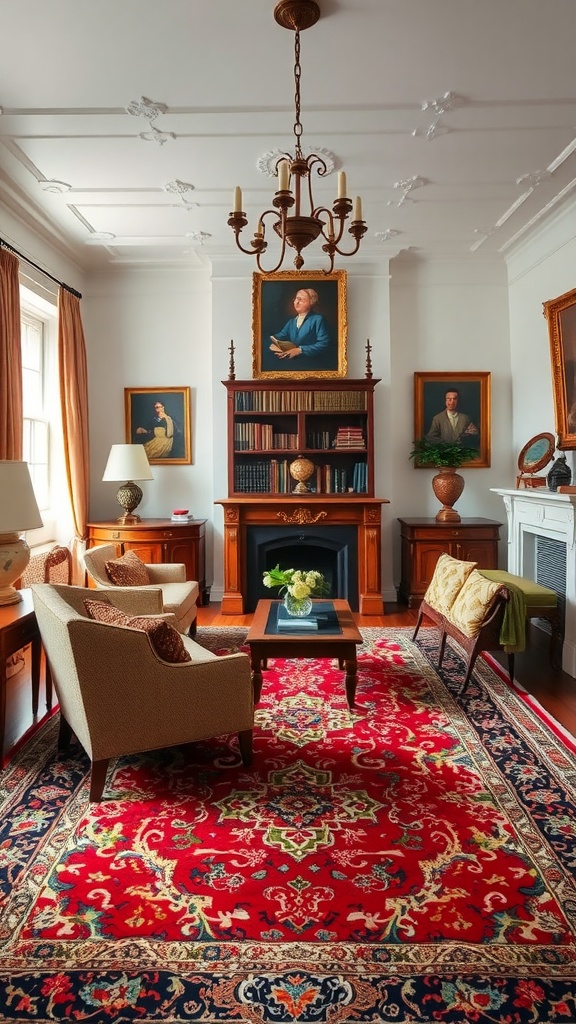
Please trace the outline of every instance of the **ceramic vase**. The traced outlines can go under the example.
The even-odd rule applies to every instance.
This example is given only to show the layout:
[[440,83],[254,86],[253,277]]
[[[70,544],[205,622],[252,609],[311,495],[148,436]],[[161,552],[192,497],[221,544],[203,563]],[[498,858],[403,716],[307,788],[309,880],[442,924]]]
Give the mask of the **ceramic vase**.
[[296,598],[287,592],[284,598],[284,606],[289,616],[304,617],[308,615],[312,609],[313,603],[310,597],[299,599]]
[[464,491],[465,479],[458,473],[454,467],[442,467],[433,478],[432,483],[434,494],[442,504],[442,507],[435,517],[437,522],[460,522],[461,518],[458,512],[452,507]]

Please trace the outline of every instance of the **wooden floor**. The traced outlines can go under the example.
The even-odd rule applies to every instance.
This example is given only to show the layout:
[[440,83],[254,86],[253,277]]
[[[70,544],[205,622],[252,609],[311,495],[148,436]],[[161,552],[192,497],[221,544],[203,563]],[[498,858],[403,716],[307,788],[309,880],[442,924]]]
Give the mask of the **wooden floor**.
[[[515,657],[515,675],[518,682],[539,701],[542,706],[573,735],[576,736],[576,680],[564,672],[552,670],[548,656],[548,637],[532,624],[528,651]],[[4,757],[38,720],[33,718],[31,708],[31,690],[29,670],[29,658],[26,667],[8,680],[6,699],[6,729],[4,741]],[[390,604],[385,606],[385,614],[381,616],[366,616],[355,614],[356,624],[361,627],[410,627],[416,623],[417,610],[407,609],[404,605]],[[199,626],[250,626],[253,615],[236,616],[222,615],[219,604],[213,603],[199,608],[198,621]],[[42,672],[40,697],[40,712],[44,711],[44,672]],[[498,660],[506,667],[506,655],[498,655]]]

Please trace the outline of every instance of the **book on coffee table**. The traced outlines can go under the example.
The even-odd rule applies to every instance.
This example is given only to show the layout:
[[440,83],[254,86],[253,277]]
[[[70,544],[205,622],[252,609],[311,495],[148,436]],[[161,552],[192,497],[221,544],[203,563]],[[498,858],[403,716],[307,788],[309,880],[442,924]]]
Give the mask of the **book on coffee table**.
[[285,619],[279,618],[277,624],[278,630],[295,631],[311,631],[318,630],[318,619],[306,618],[302,618]]

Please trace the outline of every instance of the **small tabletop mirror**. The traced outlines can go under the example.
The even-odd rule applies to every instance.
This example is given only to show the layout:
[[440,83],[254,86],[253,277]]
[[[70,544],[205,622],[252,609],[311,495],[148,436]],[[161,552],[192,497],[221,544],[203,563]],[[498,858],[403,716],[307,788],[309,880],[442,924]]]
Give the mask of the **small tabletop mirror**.
[[546,486],[546,476],[538,477],[534,475],[546,466],[553,460],[555,448],[555,439],[553,433],[543,432],[532,437],[521,450],[518,457],[518,464],[519,474],[516,479],[516,487],[531,488],[535,487]]

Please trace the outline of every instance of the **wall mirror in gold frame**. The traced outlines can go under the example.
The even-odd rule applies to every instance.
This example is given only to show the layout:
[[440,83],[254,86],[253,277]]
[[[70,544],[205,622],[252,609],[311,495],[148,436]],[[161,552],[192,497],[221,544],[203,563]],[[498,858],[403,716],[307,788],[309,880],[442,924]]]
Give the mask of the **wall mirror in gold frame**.
[[553,460],[555,448],[555,440],[554,435],[548,432],[542,432],[531,438],[523,447],[518,456],[518,467],[519,473],[516,479],[516,488],[534,488],[546,486],[547,481],[546,476],[535,476],[538,472],[544,468]]
[[558,438],[558,448],[562,450],[576,450],[576,288],[554,299],[543,303],[543,313],[548,322],[555,414],[555,425]]

